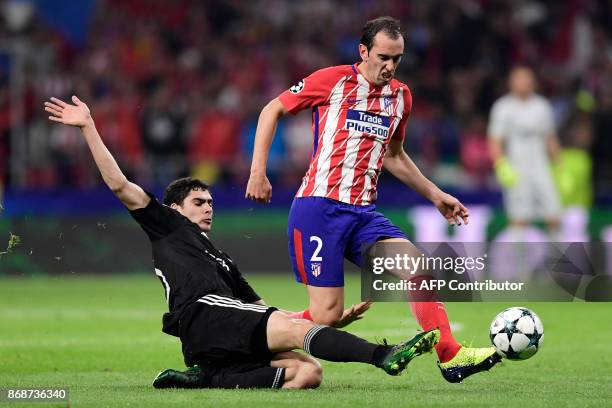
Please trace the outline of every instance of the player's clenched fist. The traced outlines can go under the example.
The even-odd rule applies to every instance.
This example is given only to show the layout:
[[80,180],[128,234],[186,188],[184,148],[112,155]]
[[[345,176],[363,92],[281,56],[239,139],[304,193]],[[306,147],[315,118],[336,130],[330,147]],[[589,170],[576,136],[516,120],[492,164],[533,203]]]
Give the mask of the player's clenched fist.
[[261,175],[254,175],[252,173],[248,181],[245,197],[254,201],[262,203],[269,203],[271,199],[272,193],[272,188],[271,184],[265,174]]
[[44,103],[45,109],[52,116],[49,116],[49,120],[81,128],[93,123],[90,111],[86,104],[73,95],[72,97],[72,101],[75,105],[68,104],[58,98],[52,97]]

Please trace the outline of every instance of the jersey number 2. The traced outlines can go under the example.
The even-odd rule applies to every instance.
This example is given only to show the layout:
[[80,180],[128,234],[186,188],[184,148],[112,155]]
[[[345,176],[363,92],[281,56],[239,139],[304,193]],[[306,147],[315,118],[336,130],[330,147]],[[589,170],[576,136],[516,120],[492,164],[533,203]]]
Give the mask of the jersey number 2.
[[317,246],[310,260],[312,262],[321,262],[322,258],[319,254],[322,248],[323,244],[322,240],[320,237],[316,236],[311,236],[310,238],[310,242],[316,241],[317,245]]

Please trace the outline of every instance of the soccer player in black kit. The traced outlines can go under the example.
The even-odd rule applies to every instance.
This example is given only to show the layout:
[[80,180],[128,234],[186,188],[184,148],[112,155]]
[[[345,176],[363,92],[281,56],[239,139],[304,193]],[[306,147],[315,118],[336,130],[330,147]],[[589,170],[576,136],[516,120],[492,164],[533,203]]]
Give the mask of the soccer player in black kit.
[[[367,363],[381,368],[390,375],[398,375],[414,357],[430,351],[439,338],[439,329],[418,333],[414,338],[395,346],[372,344],[349,333],[301,319],[290,318],[287,313],[266,305],[242,276],[232,259],[214,246],[207,234],[212,229],[213,201],[207,185],[197,179],[185,178],[173,181],[165,191],[163,205],[155,197],[127,179],[102,141],[86,104],[73,95],[71,105],[53,97],[44,104],[50,120],[80,128],[97,166],[105,182],[147,234],[152,244],[155,272],[163,285],[169,310],[163,317],[163,332],[180,338],[185,362],[190,369],[183,372],[171,369],[163,371],[155,378],[153,385],[157,388],[316,388],[322,381],[321,365],[313,358],[291,350],[301,349],[315,357],[330,361]],[[345,324],[361,316],[353,308],[346,313]]]

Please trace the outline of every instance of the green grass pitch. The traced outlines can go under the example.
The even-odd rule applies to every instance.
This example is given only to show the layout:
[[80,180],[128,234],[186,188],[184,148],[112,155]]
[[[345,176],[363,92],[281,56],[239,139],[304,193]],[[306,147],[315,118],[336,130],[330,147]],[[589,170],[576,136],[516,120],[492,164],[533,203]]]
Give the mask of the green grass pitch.
[[[20,279],[0,279],[0,387],[69,387],[71,407],[139,406],[258,407],[405,407],[410,406],[471,407],[484,406],[539,407],[612,406],[611,303],[548,303],[526,304],[541,316],[546,330],[544,347],[531,360],[520,362],[505,361],[490,372],[473,376],[461,384],[448,384],[442,378],[435,364],[435,355],[426,355],[415,360],[400,377],[391,377],[372,367],[359,364],[324,363],[324,383],[319,389],[303,391],[255,390],[154,390],[150,382],[161,368],[182,368],[179,340],[161,333],[161,315],[166,306],[163,300],[163,289],[153,274],[106,277],[69,277]],[[356,323],[348,329],[370,341],[385,338],[392,342],[411,337],[418,328],[407,306],[400,303],[374,304],[364,320]],[[495,314],[512,304],[492,303],[448,303],[447,308],[458,340],[483,346],[488,345],[488,326]],[[288,309],[301,310],[306,304],[306,289],[294,283],[289,275],[271,276],[253,275],[249,280],[268,303]],[[358,301],[359,281],[353,276],[347,283],[347,301]],[[46,405],[18,403],[17,407]]]

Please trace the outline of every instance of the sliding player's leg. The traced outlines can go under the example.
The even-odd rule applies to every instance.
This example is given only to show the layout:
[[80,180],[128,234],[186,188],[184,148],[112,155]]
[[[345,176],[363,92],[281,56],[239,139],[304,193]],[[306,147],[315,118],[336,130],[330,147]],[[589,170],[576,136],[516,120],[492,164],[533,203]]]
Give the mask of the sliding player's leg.
[[245,303],[236,299],[214,295],[207,295],[186,310],[182,322],[181,338],[186,365],[191,366],[187,371],[165,370],[158,374],[153,383],[154,388],[313,388],[319,385],[321,380],[321,373],[319,364],[312,358],[292,352],[276,354],[269,350],[267,338],[267,329],[269,317],[278,309],[271,307]]
[[271,367],[284,368],[284,382],[281,388],[288,389],[299,389],[316,388],[321,384],[323,376],[322,368],[319,362],[310,356],[292,351],[276,353],[271,362]]
[[329,361],[340,362],[359,362],[373,365],[382,369],[391,375],[399,375],[412,359],[424,353],[431,351],[439,338],[439,333],[437,329],[420,333],[408,341],[394,346],[373,344],[352,334],[327,326],[317,325],[307,320],[293,319],[280,312],[275,312],[270,315],[267,327],[267,341],[270,352],[275,353],[297,349],[302,349],[313,356]]
[[218,363],[204,364],[193,366],[184,371],[167,369],[159,373],[153,381],[153,387],[158,389],[175,388],[184,388],[188,389],[203,388],[237,389],[260,388],[268,388],[277,389],[285,386],[284,381],[291,380],[297,375],[298,371],[293,365],[290,369],[283,366],[272,366],[271,361],[248,361],[250,362],[230,363],[224,364]]
[[223,367],[215,372],[210,377],[210,384],[212,388],[225,388],[229,389],[244,388],[270,388],[299,389],[317,388],[321,384],[322,378],[322,367],[313,357],[294,352],[284,352],[273,355],[271,361],[266,360],[249,365],[248,361]]

